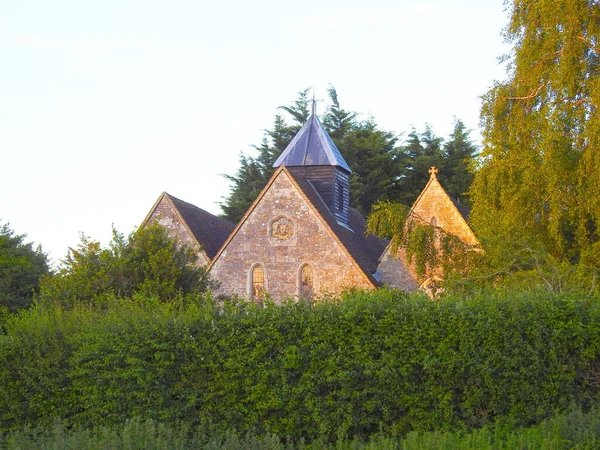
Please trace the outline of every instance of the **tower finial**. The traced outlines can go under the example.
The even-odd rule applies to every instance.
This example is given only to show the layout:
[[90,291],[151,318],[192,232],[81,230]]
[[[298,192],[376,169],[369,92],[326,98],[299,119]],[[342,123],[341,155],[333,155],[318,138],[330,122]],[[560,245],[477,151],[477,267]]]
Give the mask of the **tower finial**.
[[434,166],[432,166],[429,170],[430,178],[436,178],[437,172],[438,174],[438,169]]
[[312,99],[308,100],[311,104],[311,115],[314,116],[316,115],[316,108],[317,102],[322,102],[325,100],[323,99],[316,99],[315,95],[315,91],[314,88],[310,88],[312,89]]

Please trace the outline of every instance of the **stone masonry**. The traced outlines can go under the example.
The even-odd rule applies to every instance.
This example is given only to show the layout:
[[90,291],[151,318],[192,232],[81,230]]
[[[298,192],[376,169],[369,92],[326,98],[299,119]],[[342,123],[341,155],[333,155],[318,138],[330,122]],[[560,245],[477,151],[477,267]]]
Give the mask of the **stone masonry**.
[[221,283],[215,295],[229,295],[250,296],[251,270],[257,263],[263,267],[265,276],[265,290],[274,300],[290,297],[290,293],[299,294],[301,268],[308,263],[313,268],[315,297],[331,294],[337,294],[348,288],[371,289],[375,287],[340,244],[326,224],[287,173],[282,170],[272,181],[215,258],[210,269],[211,275]]
[[[473,232],[453,201],[452,201],[435,176],[435,172],[432,172],[431,179],[416,201],[412,209],[412,214],[416,216],[427,223],[435,225],[458,237],[464,242],[470,245],[476,245],[479,243]],[[434,218],[436,223],[431,223]]]
[[[166,195],[162,195],[151,214],[146,219],[143,223],[151,223],[156,220],[160,226],[166,229],[171,237],[176,239],[180,243],[198,249],[200,248],[196,240],[186,226],[184,221],[178,214]],[[209,259],[204,251],[198,251],[198,264],[203,266],[209,264]]]

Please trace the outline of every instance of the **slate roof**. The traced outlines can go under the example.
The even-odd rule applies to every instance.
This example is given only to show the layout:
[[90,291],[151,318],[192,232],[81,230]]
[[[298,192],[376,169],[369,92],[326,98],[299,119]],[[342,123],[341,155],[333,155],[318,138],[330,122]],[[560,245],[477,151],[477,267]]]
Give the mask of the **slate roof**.
[[316,115],[314,113],[296,135],[273,165],[273,167],[288,166],[329,165],[340,167],[351,173],[350,168],[333,142]]
[[388,245],[389,241],[372,235],[366,236],[366,220],[358,210],[350,207],[349,218],[349,224],[351,229],[339,224],[317,191],[311,183],[299,173],[292,173],[288,171],[290,175],[298,185],[311,203],[318,211],[325,221],[360,267],[374,285],[381,284],[375,279],[374,274],[377,268],[379,258]]
[[470,213],[470,209],[465,205],[461,203],[457,200],[451,197],[449,197],[453,203],[454,205],[465,220],[469,220],[468,219]]
[[171,201],[197,240],[202,246],[208,257],[212,260],[220,248],[235,228],[235,224],[223,218],[221,218],[191,204],[177,198],[165,192],[165,194]]

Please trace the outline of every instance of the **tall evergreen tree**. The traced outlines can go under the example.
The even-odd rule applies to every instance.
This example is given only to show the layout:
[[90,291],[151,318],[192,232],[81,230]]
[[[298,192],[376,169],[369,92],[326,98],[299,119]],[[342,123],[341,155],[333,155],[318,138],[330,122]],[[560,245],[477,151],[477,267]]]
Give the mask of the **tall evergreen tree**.
[[369,213],[373,204],[377,202],[392,199],[394,192],[394,182],[398,175],[398,168],[394,160],[394,148],[397,138],[392,133],[380,130],[371,118],[365,121],[354,123],[351,129],[342,138],[335,141],[338,148],[342,153],[353,172],[350,181],[350,197],[351,205],[365,215]]
[[276,114],[272,130],[266,130],[261,146],[253,146],[258,153],[256,157],[240,154],[240,166],[235,175],[222,175],[231,182],[230,194],[220,204],[224,217],[235,223],[239,221],[256,198],[274,172],[273,164],[308,118],[310,113],[308,96],[309,88],[299,93],[298,99],[291,105],[278,107],[291,115],[295,122],[293,125],[288,125],[282,116]]
[[422,133],[418,133],[414,127],[403,145],[396,149],[396,156],[397,162],[400,167],[400,175],[396,184],[396,196],[395,200],[406,205],[412,205],[426,184],[429,179],[429,171],[430,167],[435,166],[440,170],[438,177],[444,185],[446,181],[445,159],[442,147],[443,139],[435,135],[431,127],[426,123],[425,129]]
[[444,186],[449,195],[461,201],[462,203],[469,204],[468,192],[473,181],[473,170],[472,170],[474,158],[478,151],[476,145],[472,143],[469,136],[470,132],[461,120],[457,119],[454,126],[454,129],[448,140],[444,145],[444,169],[446,180]]
[[484,145],[481,166],[476,174],[472,190],[472,220],[479,237],[490,240],[500,236],[503,243],[514,242],[542,248],[555,259],[575,261],[581,256],[600,266],[600,243],[598,228],[600,221],[600,116],[597,111],[600,104],[600,7],[597,0],[511,0],[510,5],[510,20],[505,32],[506,39],[513,47],[508,57],[509,63],[508,80],[496,84],[484,97],[482,116]]
[[363,121],[357,121],[357,113],[342,109],[339,102],[337,92],[334,87],[330,87],[328,93],[331,102],[323,118],[323,125],[344,157],[353,172],[350,181],[350,196],[351,206],[356,208],[363,214],[369,213],[374,202],[390,199],[393,195],[393,185],[398,172],[394,159],[394,146],[397,140],[395,134],[378,129],[373,117]]
[[[335,88],[330,87],[329,91],[330,105],[322,118],[323,124],[353,171],[351,182],[351,204],[365,214],[369,212],[372,204],[377,201],[394,197],[394,182],[398,174],[397,165],[394,160],[396,137],[391,133],[379,129],[372,118],[361,122],[356,119],[357,114],[343,109],[340,105]],[[240,154],[240,166],[235,175],[224,175],[232,184],[230,194],[221,204],[223,216],[234,222],[238,222],[274,172],[272,165],[310,116],[309,89],[299,92],[297,100],[289,106],[279,106],[294,120],[290,126],[281,115],[276,115],[273,128],[266,131],[266,135],[261,145],[254,147],[259,155],[255,157]]]
[[323,118],[323,124],[327,130],[330,136],[334,140],[341,140],[355,127],[357,113],[346,111],[341,108],[339,103],[336,89],[331,85],[328,90],[328,93],[331,103],[326,112]]

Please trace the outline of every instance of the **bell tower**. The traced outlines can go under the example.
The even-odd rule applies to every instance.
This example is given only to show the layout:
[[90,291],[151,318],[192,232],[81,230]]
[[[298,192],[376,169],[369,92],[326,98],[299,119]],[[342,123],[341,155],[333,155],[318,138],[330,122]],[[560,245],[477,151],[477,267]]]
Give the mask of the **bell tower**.
[[351,170],[332,140],[315,114],[313,101],[313,107],[311,116],[276,161],[272,167],[286,166],[290,172],[302,176],[311,183],[340,224],[349,227],[349,182]]

